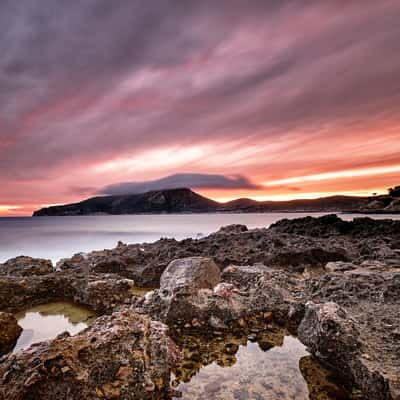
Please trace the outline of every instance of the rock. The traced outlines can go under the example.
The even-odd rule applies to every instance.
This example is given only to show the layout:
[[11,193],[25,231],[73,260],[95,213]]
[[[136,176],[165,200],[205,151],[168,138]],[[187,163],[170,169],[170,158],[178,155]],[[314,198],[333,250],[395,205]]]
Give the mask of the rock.
[[365,209],[370,210],[381,210],[385,208],[385,202],[380,200],[374,200],[370,202],[365,206]]
[[250,285],[254,285],[260,278],[262,276],[272,271],[272,269],[261,264],[245,266],[240,266],[232,265],[225,268],[222,272],[222,279],[235,285],[241,287],[247,287]]
[[350,318],[346,311],[335,303],[331,302],[320,304],[309,302],[306,306],[305,316],[298,329],[299,339],[307,345],[312,353],[324,362],[334,367],[337,372],[345,379],[350,380],[360,388],[364,394],[368,394],[369,398],[378,400],[395,399],[399,398],[400,380],[399,370],[392,364],[390,369],[385,369],[389,366],[387,362],[389,358],[385,357],[386,362],[379,361],[381,354],[376,360],[368,354],[372,349],[364,341],[357,326],[357,322]]
[[23,276],[40,275],[44,275],[54,272],[53,266],[50,260],[33,258],[25,256],[18,256],[20,257],[13,258],[0,265],[0,276]]
[[328,262],[325,266],[325,270],[329,272],[343,272],[358,268],[352,263],[348,262],[337,261],[335,262]]
[[0,356],[12,350],[16,343],[18,338],[22,332],[22,328],[18,325],[17,321],[12,314],[7,313],[3,312],[0,312]]
[[174,295],[176,293],[184,291],[190,293],[199,289],[213,289],[220,281],[220,271],[218,267],[212,259],[203,257],[192,257],[175,260],[170,263],[163,273],[160,280],[160,294],[165,297]]
[[187,239],[180,241],[173,239],[161,239],[153,243],[121,245],[109,250],[94,251],[86,254],[78,254],[57,264],[57,269],[87,273],[113,273],[132,280],[139,286],[155,288],[159,287],[161,274],[173,260],[191,257],[204,257],[211,258],[221,270],[231,265],[241,266],[262,264],[277,269],[282,269],[300,272],[307,270],[314,271],[331,261],[347,261],[357,263],[372,259],[380,261],[399,259],[395,246],[400,237],[400,222],[378,221],[367,218],[359,218],[352,221],[343,221],[335,215],[318,218],[309,217],[304,219],[284,220],[267,229],[255,229],[247,230],[242,226],[230,226],[208,236],[197,239]]
[[198,326],[210,327],[226,327],[224,321],[236,311],[235,303],[241,308],[245,305],[241,302],[232,300],[239,295],[232,293],[233,286],[228,284],[218,284],[220,280],[220,271],[216,264],[211,259],[202,257],[191,257],[172,261],[162,275],[160,281],[160,289],[146,296],[143,305],[144,311],[169,324],[191,324],[191,321],[196,320]]
[[385,206],[385,211],[396,213],[400,212],[400,199],[396,198],[398,199],[394,199],[386,208]]
[[[295,334],[300,324],[305,333],[301,340],[310,340],[309,345],[314,354],[338,372],[348,373],[347,380],[360,386],[366,395],[384,393],[387,399],[396,398],[400,375],[399,308],[400,288],[400,237],[399,222],[372,220],[368,218],[359,218],[352,221],[343,221],[336,216],[281,221],[269,229],[246,230],[238,226],[229,227],[203,238],[182,240],[162,239],[154,243],[129,245],[119,244],[116,248],[76,255],[57,264],[59,271],[42,275],[20,276],[0,276],[0,310],[13,312],[28,305],[43,303],[62,298],[88,306],[101,314],[111,314],[129,304],[138,312],[168,324],[178,332],[200,333],[221,339],[231,332],[247,330],[246,334],[256,334],[259,342],[260,329],[258,325],[268,328],[277,322]],[[94,391],[104,398],[116,396],[124,397],[111,380],[103,382]],[[134,295],[133,284],[141,286],[162,286],[142,297]],[[157,384],[145,381],[146,393],[154,393]],[[233,356],[226,353],[221,363],[231,365]],[[31,385],[39,376],[33,373],[26,382]],[[270,346],[268,340],[262,340],[262,346],[267,350]],[[67,377],[72,370],[64,370]]]
[[[349,354],[355,353],[359,351],[358,333],[353,322],[347,316],[345,310],[339,307],[336,303],[330,302],[319,305],[312,302],[307,302],[305,309],[305,315],[300,324],[298,330],[299,337],[302,342],[308,346],[312,353],[317,354],[326,361],[332,364],[344,364]],[[345,369],[344,373],[351,372]]]
[[318,247],[300,251],[289,251],[281,252],[275,255],[268,260],[269,263],[275,265],[282,267],[293,267],[300,272],[304,271],[304,267],[321,267],[331,261],[349,261],[349,257],[345,251],[329,251]]
[[[227,330],[232,326],[244,326],[246,319],[255,316],[265,325],[269,323],[274,319],[278,322],[291,328],[298,325],[303,315],[304,303],[296,300],[288,289],[294,289],[298,284],[297,280],[282,272],[261,266],[229,267],[224,271],[223,276],[230,279],[234,283],[226,282],[219,283],[211,290],[219,275],[217,267],[211,263],[212,269],[216,274],[214,280],[204,282],[203,276],[211,277],[211,273],[205,274],[203,260],[198,260],[201,267],[197,273],[194,260],[189,263],[185,260],[175,260],[173,271],[166,270],[161,278],[161,287],[145,296],[144,300],[139,307],[143,313],[147,313],[168,324],[184,326],[196,319],[198,328],[204,330],[217,329],[221,331]],[[189,275],[184,274],[181,279],[181,270],[178,266],[182,264]],[[163,280],[166,273],[168,279]]]
[[[14,400],[27,399],[94,399],[98,398],[149,399],[168,393],[171,367],[181,358],[179,350],[167,335],[167,328],[159,322],[155,322],[128,309],[124,309],[109,316],[100,317],[87,329],[75,336],[39,343],[26,350],[7,357],[0,366],[0,399]],[[149,386],[153,388],[151,393],[146,391]]]
[[0,310],[15,312],[31,305],[40,304],[60,299],[69,300],[88,307],[99,313],[110,313],[115,310],[118,306],[131,303],[136,297],[134,293],[134,282],[128,279],[112,274],[85,274],[75,271],[62,271],[40,276],[22,277],[0,277]]
[[277,222],[269,227],[275,232],[318,237],[327,237],[335,235],[346,235],[359,237],[369,237],[389,235],[398,235],[400,232],[400,221],[392,220],[379,220],[365,217],[361,218],[356,218],[352,221],[343,221],[335,214],[322,216],[318,218],[308,217],[293,219],[284,219]]
[[309,393],[309,400],[333,399],[342,400],[353,398],[349,392],[345,388],[337,386],[331,376],[332,375],[328,370],[324,368],[311,356],[305,356],[300,359],[299,364],[299,368],[307,384]]
[[224,226],[220,228],[217,232],[219,234],[240,234],[240,233],[248,231],[248,229],[246,225],[238,224],[232,224],[230,225]]

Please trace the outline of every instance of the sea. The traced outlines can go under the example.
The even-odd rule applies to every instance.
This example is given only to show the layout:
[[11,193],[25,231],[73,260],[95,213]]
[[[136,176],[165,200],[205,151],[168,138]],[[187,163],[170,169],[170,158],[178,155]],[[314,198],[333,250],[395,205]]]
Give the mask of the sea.
[[[272,223],[285,218],[291,219],[311,215],[315,217],[325,215],[321,213],[261,213],[213,214],[175,214],[141,215],[120,215],[45,217],[0,217],[0,264],[10,258],[22,255],[50,259],[55,263],[62,258],[69,257],[76,253],[115,247],[118,241],[129,243],[153,242],[161,238],[175,238],[179,240],[186,238],[201,238],[217,230],[222,226],[232,224],[243,224],[250,228],[269,227]],[[379,219],[389,218],[400,220],[400,215],[373,215],[369,214],[368,217]],[[340,214],[341,219],[350,220],[356,217],[362,217],[362,214]]]

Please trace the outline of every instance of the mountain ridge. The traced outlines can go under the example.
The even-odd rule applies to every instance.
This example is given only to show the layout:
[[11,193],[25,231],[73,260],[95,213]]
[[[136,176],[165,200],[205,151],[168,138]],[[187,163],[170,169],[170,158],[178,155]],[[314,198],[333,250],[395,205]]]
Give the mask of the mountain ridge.
[[314,212],[336,212],[349,211],[358,212],[367,211],[372,198],[336,195],[314,199],[304,199],[281,201],[258,201],[246,198],[241,198],[222,203],[216,201],[203,196],[187,188],[172,189],[158,190],[137,194],[102,196],[97,196],[89,198],[80,202],[42,208],[34,212],[32,216],[57,216],[90,215],[104,214],[117,215],[129,214],[182,213],[233,212]]

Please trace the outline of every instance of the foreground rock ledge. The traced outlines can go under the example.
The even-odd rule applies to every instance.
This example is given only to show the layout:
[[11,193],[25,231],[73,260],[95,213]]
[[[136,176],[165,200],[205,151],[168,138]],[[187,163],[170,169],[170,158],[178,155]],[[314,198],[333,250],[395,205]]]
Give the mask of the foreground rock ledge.
[[167,327],[159,322],[151,321],[148,317],[139,315],[127,308],[110,316],[100,317],[86,330],[75,336],[62,335],[53,341],[43,342],[32,346],[28,349],[5,357],[0,365],[0,399],[4,400],[91,399],[148,399],[161,398],[168,393],[171,368],[178,360],[180,356],[179,350],[167,335]]
[[[247,230],[243,227],[231,226],[204,238],[179,241],[166,239],[150,244],[125,245],[121,243],[114,249],[77,255],[58,264],[59,271],[51,272],[49,268],[30,268],[32,260],[13,259],[7,265],[7,272],[0,277],[0,310],[13,312],[32,304],[38,304],[61,298],[89,306],[101,314],[114,312],[131,304],[137,312],[148,316],[134,317],[149,323],[133,322],[141,324],[129,340],[125,335],[132,328],[114,330],[113,317],[119,320],[118,313],[98,320],[89,331],[96,338],[92,344],[87,337],[85,346],[99,359],[71,357],[68,349],[76,347],[87,332],[72,338],[60,338],[55,341],[56,351],[51,343],[38,345],[17,356],[8,356],[0,361],[0,399],[33,399],[53,397],[63,399],[79,398],[81,390],[90,398],[155,398],[164,391],[155,381],[143,392],[143,374],[128,383],[129,391],[125,396],[124,387],[118,383],[128,370],[110,367],[129,357],[132,345],[135,351],[132,360],[143,359],[149,344],[140,331],[149,332],[150,317],[173,326],[179,334],[185,328],[225,334],[235,326],[243,327],[253,317],[287,326],[295,334],[298,328],[301,339],[319,359],[328,364],[351,384],[357,385],[370,400],[399,399],[400,372],[400,221],[376,221],[365,217],[348,223],[335,216],[280,221],[269,229]],[[72,364],[90,372],[88,376],[71,372],[68,362],[63,370],[49,368],[63,360],[71,360]],[[133,294],[133,285],[157,287],[161,281],[161,287],[142,298]],[[146,363],[143,370],[153,370],[152,363]],[[65,389],[64,396],[57,396]]]

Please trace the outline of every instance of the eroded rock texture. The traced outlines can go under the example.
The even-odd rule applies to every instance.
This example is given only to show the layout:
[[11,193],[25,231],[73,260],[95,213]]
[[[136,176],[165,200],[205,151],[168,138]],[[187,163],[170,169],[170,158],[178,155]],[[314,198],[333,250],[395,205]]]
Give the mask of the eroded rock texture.
[[144,316],[139,315],[128,309],[124,309],[109,316],[100,317],[86,330],[75,336],[62,335],[54,340],[32,345],[30,349],[6,357],[0,365],[0,400],[64,399],[147,399],[160,398],[168,393],[171,367],[179,360],[180,354],[178,349],[167,335],[167,327]]
[[[155,390],[147,392],[137,383],[154,372],[153,364],[144,361],[140,376],[129,370],[108,369],[114,362],[103,361],[116,359],[115,364],[126,362],[136,364],[138,359],[148,360],[143,354],[152,354],[149,342],[166,349],[155,340],[139,339],[152,337],[154,323],[149,318],[169,324],[177,333],[185,330],[227,334],[233,329],[245,329],[253,319],[259,324],[277,323],[296,333],[317,358],[328,365],[352,385],[358,386],[369,399],[399,399],[400,355],[400,222],[360,218],[348,223],[334,216],[281,221],[270,228],[249,230],[242,226],[229,226],[205,238],[183,240],[163,239],[151,244],[126,245],[121,243],[114,249],[75,255],[58,263],[59,271],[52,271],[47,267],[29,268],[31,261],[10,261],[0,279],[0,311],[16,311],[28,306],[58,299],[67,299],[90,307],[101,314],[111,314],[97,320],[86,332],[72,338],[65,337],[38,345],[15,356],[8,355],[0,364],[3,397],[9,387],[16,399],[33,399],[38,393],[54,397],[62,387],[70,397],[80,388],[90,398],[98,393],[105,398],[152,398],[161,386],[152,379]],[[82,361],[71,351],[82,342],[99,360],[90,357]],[[141,297],[135,294],[135,285],[161,287]],[[127,385],[120,383],[122,376],[129,376]],[[130,388],[129,397],[122,397],[126,386]],[[90,371],[90,376],[80,375],[78,371]],[[160,365],[169,365],[164,359],[161,353]],[[126,356],[119,354],[122,349],[128,352]],[[132,345],[135,353],[129,356]],[[128,305],[132,310],[122,311]]]
[[25,256],[18,256],[20,257],[13,258],[0,265],[0,276],[22,276],[45,275],[50,273],[54,271],[53,266],[50,260],[43,259],[39,259]]
[[22,330],[22,328],[18,325],[17,321],[12,314],[6,313],[4,312],[0,312],[0,356],[10,351],[14,346]]

